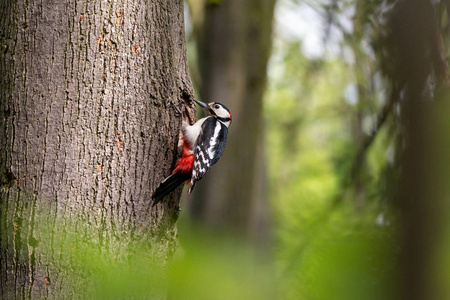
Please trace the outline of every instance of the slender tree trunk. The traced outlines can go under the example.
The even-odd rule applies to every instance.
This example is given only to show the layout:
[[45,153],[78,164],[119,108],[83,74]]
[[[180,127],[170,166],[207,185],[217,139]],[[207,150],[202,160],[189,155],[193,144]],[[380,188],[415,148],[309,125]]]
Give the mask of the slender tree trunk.
[[0,298],[64,298],[83,294],[88,274],[78,266],[78,244],[87,240],[99,256],[114,262],[124,260],[139,245],[145,245],[142,255],[160,261],[166,260],[174,250],[176,243],[176,220],[178,215],[180,191],[152,210],[151,193],[172,168],[178,153],[178,140],[181,121],[174,107],[181,106],[181,99],[189,99],[192,92],[186,61],[182,1],[130,1],[126,0],[106,1],[6,1],[1,1],[0,36],[1,40],[0,65],[2,76],[0,83],[0,213],[2,217],[0,225]]
[[194,33],[197,41],[199,66],[201,75],[200,94],[204,101],[215,101],[223,103],[229,107],[233,115],[233,123],[230,127],[229,140],[224,154],[220,161],[196,187],[194,201],[189,209],[197,220],[204,220],[207,224],[230,227],[264,240],[268,237],[269,225],[267,190],[265,170],[265,160],[263,126],[263,94],[266,82],[266,68],[271,48],[271,38],[275,0],[266,0],[262,1],[252,0],[243,1],[231,0],[215,4],[209,1],[201,1],[199,5],[191,1],[190,6],[194,24]]
[[[441,42],[435,33],[437,23],[433,7],[429,1],[414,0],[416,1],[400,1],[396,6],[390,24],[393,50],[389,58],[397,62],[396,72],[392,77],[394,84],[404,89],[401,101],[401,115],[405,137],[404,141],[405,149],[401,158],[401,167],[400,194],[396,203],[400,213],[399,235],[401,240],[399,295],[398,299],[442,299],[446,297],[439,289],[442,274],[436,270],[440,267],[437,263],[444,231],[442,226],[448,218],[448,198],[450,190],[448,183],[450,172],[450,162],[448,154],[448,148],[450,144],[449,133],[450,124],[448,116],[450,110],[448,88],[441,93],[430,84],[430,78],[435,77],[441,82],[447,82],[446,73],[447,67],[446,54],[438,69],[435,58]],[[435,68],[433,73],[433,63]]]

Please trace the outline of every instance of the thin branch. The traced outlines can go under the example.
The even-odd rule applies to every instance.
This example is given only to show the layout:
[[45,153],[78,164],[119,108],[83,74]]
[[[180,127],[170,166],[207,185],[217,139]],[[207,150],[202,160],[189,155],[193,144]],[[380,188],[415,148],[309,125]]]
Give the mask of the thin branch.
[[345,178],[347,179],[343,186],[341,191],[335,198],[331,206],[334,207],[343,201],[344,195],[347,190],[351,185],[353,179],[359,175],[362,166],[364,158],[368,150],[375,140],[378,134],[381,130],[389,116],[392,114],[394,106],[397,102],[399,98],[399,90],[396,88],[394,88],[391,93],[388,103],[384,106],[382,110],[378,116],[376,126],[373,130],[371,134],[366,137],[360,145],[359,149],[356,155],[351,167],[348,172],[349,173]]
[[363,159],[365,156],[368,149],[374,141],[378,133],[385,123],[389,115],[392,113],[394,105],[397,102],[399,95],[398,91],[395,88],[391,93],[390,98],[387,104],[383,108],[381,112],[377,117],[376,127],[373,129],[371,134],[367,136],[365,140],[362,142],[360,147],[357,153],[351,169],[351,178],[357,175],[362,164]]

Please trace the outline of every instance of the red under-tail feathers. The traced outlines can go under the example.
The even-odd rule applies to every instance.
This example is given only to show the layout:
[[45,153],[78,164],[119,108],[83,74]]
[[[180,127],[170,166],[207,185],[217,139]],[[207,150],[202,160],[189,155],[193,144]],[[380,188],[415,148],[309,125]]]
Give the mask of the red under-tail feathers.
[[189,145],[185,142],[183,146],[183,150],[182,157],[177,160],[175,168],[173,172],[171,173],[179,173],[191,176],[193,164],[194,162],[194,152],[190,149]]
[[170,176],[163,180],[152,196],[153,202],[152,206],[154,206],[175,189],[183,182],[190,179],[192,171],[194,160],[194,154],[189,145],[186,141],[183,144],[183,150],[182,157],[177,160],[175,169]]

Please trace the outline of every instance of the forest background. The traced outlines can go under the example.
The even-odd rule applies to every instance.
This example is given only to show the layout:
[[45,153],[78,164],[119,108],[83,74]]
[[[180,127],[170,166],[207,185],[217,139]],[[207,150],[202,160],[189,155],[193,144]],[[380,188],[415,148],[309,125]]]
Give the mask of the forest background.
[[[266,170],[260,188],[267,193],[267,206],[259,193],[247,218],[248,223],[237,231],[248,240],[256,241],[258,256],[240,243],[230,245],[222,240],[223,236],[208,232],[200,244],[207,248],[199,250],[194,238],[184,226],[179,227],[181,244],[185,243],[185,256],[175,266],[176,295],[192,294],[194,298],[206,294],[214,298],[233,299],[449,299],[450,265],[450,239],[448,178],[449,123],[448,85],[449,1],[300,1],[278,0],[274,8],[274,24],[272,36],[272,50],[267,67],[267,82],[262,99],[263,126],[262,142],[253,155],[246,156],[248,161],[256,157],[260,168],[255,168],[257,175]],[[204,53],[198,47],[225,48],[229,51],[240,49],[236,44],[228,48],[222,31],[216,30],[219,37],[200,45],[196,25],[198,2],[188,0],[192,27],[188,26],[188,51],[191,71],[197,90],[202,91],[202,84],[214,82],[204,77],[216,75],[201,70]],[[187,199],[191,214],[181,214],[181,224],[198,224],[197,214],[191,212],[196,199]],[[239,5],[232,1],[211,1],[210,5],[232,14]],[[244,96],[243,103],[250,106],[243,117],[257,123],[255,104]],[[224,164],[216,166],[218,172],[229,172],[235,177],[241,177]],[[235,218],[220,223],[226,228],[235,228]],[[182,276],[186,266],[202,266],[191,269],[195,275]],[[254,24],[268,23],[270,18],[260,16],[259,20],[253,16]],[[238,27],[224,17],[219,26]],[[226,155],[235,160],[239,155],[228,148]],[[231,199],[229,210],[242,207]],[[246,47],[261,46],[250,38]],[[260,214],[258,226],[249,216]],[[233,105],[234,99],[216,99]],[[186,278],[201,278],[196,285]],[[240,135],[234,123],[230,130]],[[228,61],[226,54],[215,59]],[[248,34],[265,34],[263,29]],[[210,100],[216,100],[214,93],[209,92]],[[249,146],[241,139],[240,148]],[[223,86],[241,87],[228,82]],[[250,57],[251,64],[256,67],[256,60]]]

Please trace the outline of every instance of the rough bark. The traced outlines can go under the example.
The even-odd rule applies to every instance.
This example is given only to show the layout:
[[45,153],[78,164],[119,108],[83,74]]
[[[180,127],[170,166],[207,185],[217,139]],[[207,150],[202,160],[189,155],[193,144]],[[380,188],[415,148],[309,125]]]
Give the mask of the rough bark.
[[173,106],[181,106],[180,98],[188,99],[192,93],[185,53],[183,2],[162,0],[144,1],[117,0],[113,1],[32,1],[1,1],[0,36],[1,40],[0,65],[2,76],[0,83],[0,213],[2,217],[0,225],[0,298],[60,298],[81,295],[85,289],[86,277],[77,259],[77,245],[87,241],[101,257],[113,261],[125,260],[139,246],[142,255],[158,261],[165,261],[174,250],[176,243],[176,220],[178,215],[180,191],[152,210],[150,205],[152,192],[173,166],[178,153],[178,140],[181,120]]
[[233,122],[230,128],[227,147],[222,158],[196,188],[190,210],[196,220],[203,220],[208,225],[229,227],[263,240],[267,239],[270,226],[265,169],[265,162],[263,127],[263,94],[266,82],[266,68],[271,48],[271,38],[275,0],[251,1],[230,0],[217,3],[203,1],[196,5],[191,1],[190,7],[194,25],[194,32],[198,49],[198,60],[201,77],[199,92],[204,101],[215,101],[223,103],[229,107],[233,115]]

